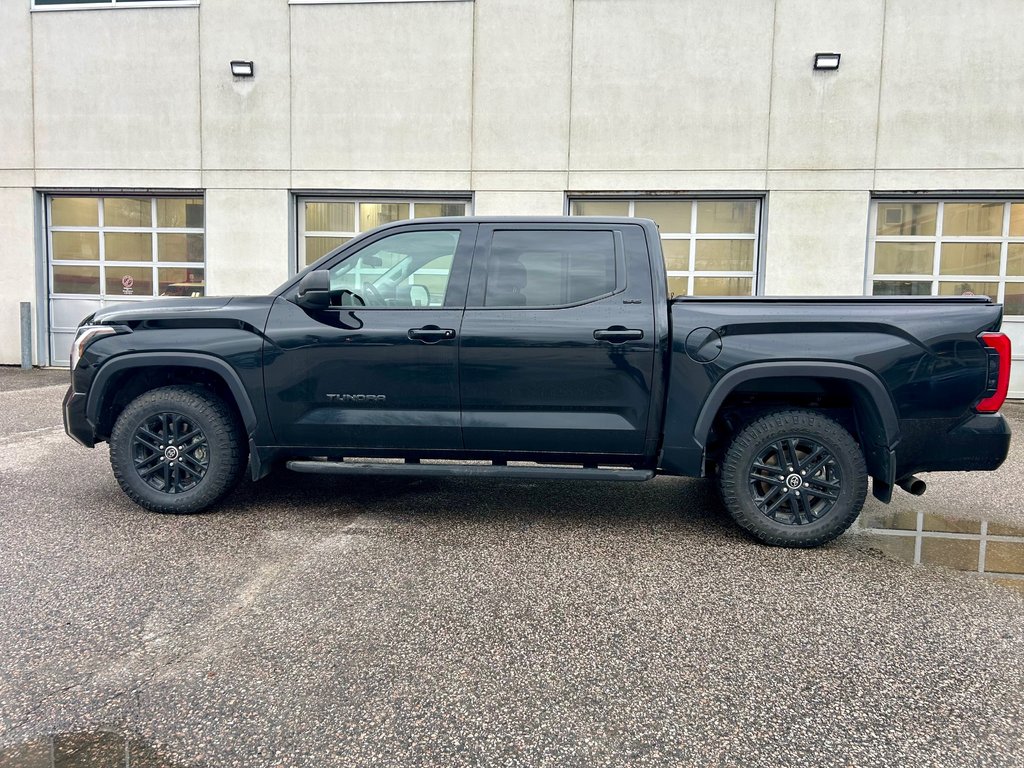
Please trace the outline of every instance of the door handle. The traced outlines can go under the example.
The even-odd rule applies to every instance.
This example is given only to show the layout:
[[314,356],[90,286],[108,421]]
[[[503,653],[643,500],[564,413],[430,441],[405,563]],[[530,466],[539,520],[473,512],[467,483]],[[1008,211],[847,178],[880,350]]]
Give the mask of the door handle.
[[439,342],[445,340],[450,340],[456,338],[456,333],[454,329],[444,329],[433,325],[429,325],[421,328],[409,329],[408,334],[408,338],[430,344]]
[[607,341],[613,343],[622,343],[627,341],[644,339],[644,332],[640,329],[629,329],[619,326],[615,326],[601,330],[595,330],[593,334],[595,340]]

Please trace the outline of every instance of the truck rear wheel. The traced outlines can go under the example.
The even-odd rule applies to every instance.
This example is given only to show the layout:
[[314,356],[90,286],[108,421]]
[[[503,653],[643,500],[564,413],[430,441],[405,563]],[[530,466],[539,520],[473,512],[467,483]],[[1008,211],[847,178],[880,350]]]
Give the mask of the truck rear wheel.
[[726,451],[720,473],[723,502],[737,524],[761,542],[771,545],[789,547],[815,547],[832,540],[849,528],[861,511],[866,497],[867,475],[863,454],[853,437],[836,421],[812,410],[795,409],[769,413],[746,425],[734,438]]
[[133,501],[150,510],[163,513],[195,513],[210,507],[226,495],[240,479],[245,463],[245,443],[243,431],[234,412],[216,395],[200,387],[168,386],[140,395],[127,406],[117,419],[110,440],[110,460],[115,477],[123,490]]

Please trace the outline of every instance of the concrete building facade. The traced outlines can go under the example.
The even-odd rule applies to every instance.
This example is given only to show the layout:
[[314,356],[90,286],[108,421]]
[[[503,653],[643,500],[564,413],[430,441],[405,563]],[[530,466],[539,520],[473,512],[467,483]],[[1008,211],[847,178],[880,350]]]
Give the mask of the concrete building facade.
[[[312,259],[367,227],[396,218],[456,213],[501,214],[621,213],[656,217],[664,235],[674,293],[837,294],[991,294],[1007,304],[1007,329],[1024,353],[1024,78],[1018,61],[1024,10],[1021,0],[384,0],[0,1],[0,300],[0,363],[19,362],[18,303],[34,304],[36,364],[63,365],[76,321],[103,302],[152,296],[267,292]],[[839,69],[815,69],[816,53],[840,53]],[[231,61],[253,61],[253,77],[233,76]],[[1024,397],[1024,362],[1016,363],[1012,392]]]

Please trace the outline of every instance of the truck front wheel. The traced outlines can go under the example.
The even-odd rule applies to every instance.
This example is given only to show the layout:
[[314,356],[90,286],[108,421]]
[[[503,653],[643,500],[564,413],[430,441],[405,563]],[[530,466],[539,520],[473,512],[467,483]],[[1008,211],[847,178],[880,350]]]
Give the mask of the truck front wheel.
[[726,451],[720,473],[723,502],[737,524],[761,542],[771,545],[790,547],[814,547],[832,540],[849,528],[861,511],[866,497],[867,475],[863,454],[853,437],[836,421],[812,410],[796,409],[769,413],[746,425],[734,438]]
[[245,463],[245,443],[243,431],[234,412],[216,395],[200,387],[186,386],[167,386],[140,395],[124,409],[117,419],[110,438],[110,460],[114,474],[123,491],[136,503],[155,512],[170,513],[195,513],[212,506],[232,489],[240,479]]

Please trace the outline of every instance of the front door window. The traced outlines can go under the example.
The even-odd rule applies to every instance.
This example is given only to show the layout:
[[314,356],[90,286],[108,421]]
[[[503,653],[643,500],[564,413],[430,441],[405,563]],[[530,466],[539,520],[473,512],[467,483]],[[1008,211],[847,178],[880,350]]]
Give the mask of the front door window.
[[384,308],[426,308],[443,306],[460,233],[456,230],[430,230],[395,234],[378,240],[345,259],[330,270],[332,301],[337,306],[360,306]]

